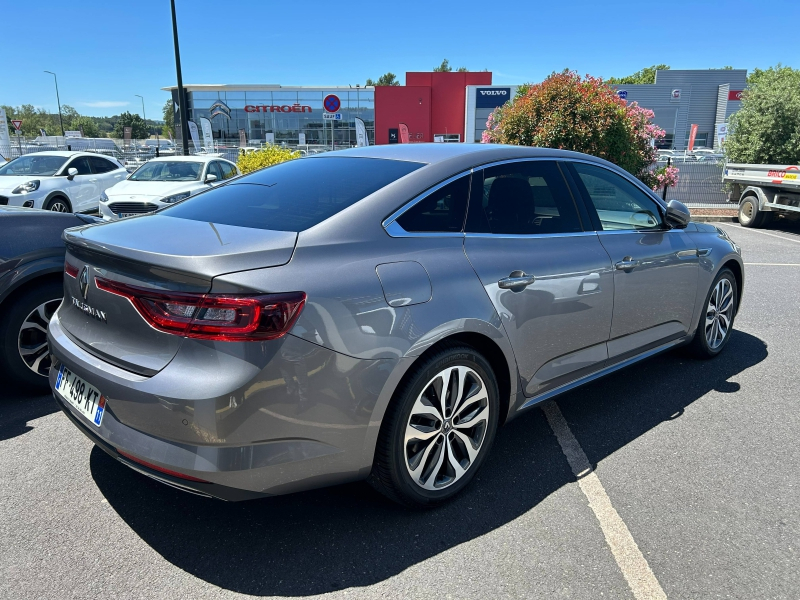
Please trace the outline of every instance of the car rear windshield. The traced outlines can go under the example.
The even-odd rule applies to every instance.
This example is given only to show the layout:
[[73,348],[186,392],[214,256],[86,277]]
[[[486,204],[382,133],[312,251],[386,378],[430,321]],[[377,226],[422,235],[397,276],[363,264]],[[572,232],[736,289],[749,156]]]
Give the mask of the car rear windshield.
[[32,175],[51,176],[55,174],[58,170],[66,162],[67,157],[47,155],[39,155],[34,154],[19,157],[0,167],[0,176],[28,176]]
[[297,159],[254,172],[231,183],[198,195],[164,210],[160,214],[181,218],[243,227],[298,232],[314,226],[392,182],[422,167],[424,163],[380,159],[345,157],[321,157]]
[[203,163],[198,162],[176,161],[151,161],[146,163],[133,173],[128,179],[132,181],[190,181],[199,180],[203,167]]

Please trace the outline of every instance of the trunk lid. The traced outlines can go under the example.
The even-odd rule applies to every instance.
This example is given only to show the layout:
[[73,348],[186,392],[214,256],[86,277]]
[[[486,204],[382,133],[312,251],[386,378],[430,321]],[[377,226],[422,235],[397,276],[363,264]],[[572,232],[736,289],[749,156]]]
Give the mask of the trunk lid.
[[66,261],[77,269],[76,277],[65,275],[65,299],[59,311],[59,318],[66,333],[85,350],[119,367],[144,375],[152,375],[164,368],[178,352],[184,337],[156,330],[150,326],[128,299],[99,289],[94,281],[97,276],[130,285],[170,292],[207,293],[214,277],[230,272],[283,265],[291,259],[297,237],[297,233],[244,228],[156,215],[150,215],[107,224],[94,225],[66,230],[63,237],[67,245]]

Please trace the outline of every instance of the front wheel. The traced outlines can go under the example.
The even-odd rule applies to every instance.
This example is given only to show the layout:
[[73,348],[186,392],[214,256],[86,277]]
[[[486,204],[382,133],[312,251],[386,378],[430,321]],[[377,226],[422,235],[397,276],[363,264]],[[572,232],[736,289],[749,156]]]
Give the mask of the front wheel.
[[484,462],[494,440],[499,416],[499,395],[496,379],[489,364],[483,356],[471,347],[459,345],[445,348],[427,358],[404,379],[387,411],[381,428],[370,482],[376,489],[395,501],[416,508],[432,507],[450,499],[466,487]]
[[738,304],[738,289],[735,277],[729,269],[725,268],[721,270],[715,279],[706,297],[704,306],[705,310],[700,316],[700,320],[694,337],[690,346],[690,350],[696,357],[705,359],[714,357],[722,351],[729,341],[733,326]]
[[739,222],[743,227],[759,228],[767,224],[771,219],[773,213],[758,209],[758,199],[754,196],[746,196],[740,203],[738,216]]
[[71,212],[71,208],[68,201],[64,198],[60,197],[56,197],[51,199],[45,204],[44,209],[56,212],[60,212],[65,213]]

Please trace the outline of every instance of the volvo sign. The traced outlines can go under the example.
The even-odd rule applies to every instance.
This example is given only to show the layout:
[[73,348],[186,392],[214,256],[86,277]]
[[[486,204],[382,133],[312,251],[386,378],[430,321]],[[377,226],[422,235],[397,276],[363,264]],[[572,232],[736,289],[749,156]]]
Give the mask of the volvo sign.
[[476,108],[495,108],[501,106],[506,102],[511,99],[511,88],[476,88]]

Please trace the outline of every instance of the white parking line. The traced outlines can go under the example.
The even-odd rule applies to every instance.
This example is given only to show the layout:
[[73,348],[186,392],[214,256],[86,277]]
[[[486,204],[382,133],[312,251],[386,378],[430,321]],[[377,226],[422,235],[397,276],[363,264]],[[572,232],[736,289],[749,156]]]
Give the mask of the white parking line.
[[571,431],[556,402],[551,402],[542,408],[569,464],[600,525],[607,543],[632,592],[637,600],[666,600],[667,597],[625,524],[613,506],[602,484],[590,464],[581,446]]
[[[736,228],[738,231],[742,231],[761,234],[766,235],[787,241],[795,242],[796,243],[800,243],[800,239],[787,238],[783,236],[768,232],[756,229],[744,228],[740,226],[728,225],[728,226]],[[721,226],[728,224],[722,223],[715,224]]]
[[800,263],[757,263],[745,262],[744,265],[747,266],[783,266],[796,267],[800,266]]

